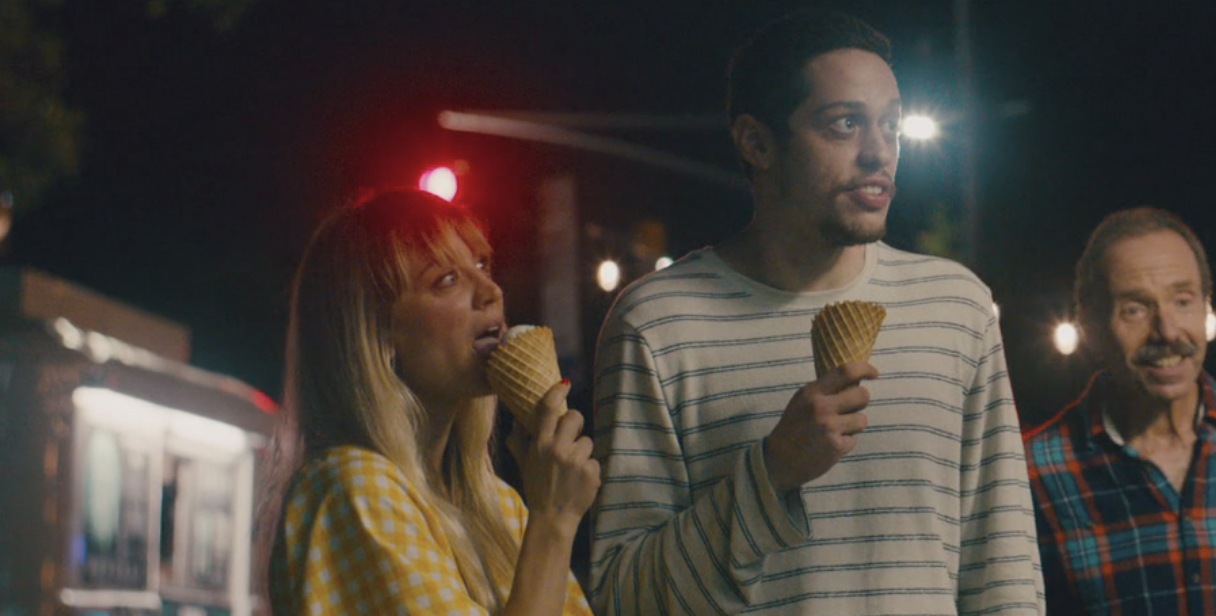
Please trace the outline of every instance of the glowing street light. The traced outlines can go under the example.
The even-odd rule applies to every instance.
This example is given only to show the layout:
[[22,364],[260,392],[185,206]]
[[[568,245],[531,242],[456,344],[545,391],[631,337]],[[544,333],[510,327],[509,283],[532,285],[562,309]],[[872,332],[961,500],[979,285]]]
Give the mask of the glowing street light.
[[606,292],[610,292],[616,289],[620,282],[620,267],[615,261],[609,259],[602,261],[598,268],[596,277],[599,287]]
[[909,139],[920,141],[927,141],[936,138],[940,132],[937,121],[926,115],[914,114],[905,117],[902,122],[902,134]]
[[456,174],[452,168],[445,166],[429,168],[419,178],[418,188],[451,202],[455,196],[458,188],[458,182]]
[[657,259],[655,263],[654,269],[657,271],[665,268],[669,266],[673,263],[673,259],[667,256],[662,256]]
[[1076,351],[1079,341],[1079,334],[1075,325],[1069,322],[1064,322],[1057,325],[1055,329],[1053,338],[1056,349],[1063,355],[1069,355]]

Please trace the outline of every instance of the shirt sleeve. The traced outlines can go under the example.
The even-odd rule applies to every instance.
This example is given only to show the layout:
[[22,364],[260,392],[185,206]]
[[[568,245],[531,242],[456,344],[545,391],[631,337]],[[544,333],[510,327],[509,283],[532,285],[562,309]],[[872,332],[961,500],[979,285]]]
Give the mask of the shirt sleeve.
[[810,533],[800,498],[779,499],[767,477],[760,440],[743,450],[732,471],[694,500],[683,453],[650,349],[641,335],[621,320],[609,317],[597,348],[595,431],[596,458],[601,461],[603,480],[594,510],[590,591],[594,611],[601,616],[659,614],[732,614],[746,608],[767,557],[780,549],[806,541]]
[[1044,614],[1043,582],[1024,450],[999,329],[995,317],[989,317],[983,342],[984,350],[965,400],[961,466],[960,521],[961,527],[958,590],[959,614],[978,615]]

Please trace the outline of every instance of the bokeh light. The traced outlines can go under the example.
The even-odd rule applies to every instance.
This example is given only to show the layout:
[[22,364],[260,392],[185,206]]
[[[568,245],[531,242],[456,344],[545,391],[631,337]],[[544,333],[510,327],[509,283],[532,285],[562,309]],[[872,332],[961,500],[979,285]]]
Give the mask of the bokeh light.
[[609,259],[602,261],[598,268],[596,276],[598,285],[603,291],[608,292],[615,290],[620,283],[620,267],[615,261]]
[[904,118],[902,122],[902,134],[907,138],[920,141],[925,141],[935,139],[939,134],[939,127],[937,121],[927,115],[913,114]]
[[457,175],[452,168],[444,166],[430,168],[420,176],[418,187],[422,190],[440,197],[448,201],[452,201],[456,194],[458,187]]
[[655,263],[655,271],[660,270],[665,268],[671,265],[673,261],[670,257],[666,256],[662,256],[657,259]]
[[1069,322],[1062,322],[1056,326],[1053,337],[1053,341],[1057,351],[1066,356],[1071,354],[1076,351],[1079,343],[1079,333],[1075,325]]

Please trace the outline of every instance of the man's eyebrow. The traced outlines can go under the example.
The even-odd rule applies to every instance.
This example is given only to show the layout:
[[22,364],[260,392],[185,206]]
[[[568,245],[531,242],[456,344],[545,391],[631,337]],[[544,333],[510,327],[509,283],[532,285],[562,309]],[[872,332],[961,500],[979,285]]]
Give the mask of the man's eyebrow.
[[[1142,289],[1133,288],[1112,293],[1112,297],[1117,300],[1125,299],[1142,300],[1152,300],[1152,294]],[[1197,291],[1198,287],[1196,281],[1188,280],[1183,280],[1168,285],[1167,290],[1174,292],[1192,292]]]
[[[858,112],[866,110],[866,104],[859,101],[837,101],[827,103],[811,110],[812,116],[817,116],[832,111],[840,110]],[[892,100],[887,104],[886,112],[902,109],[902,100],[897,98]]]
[[1112,299],[1117,301],[1130,300],[1140,301],[1147,300],[1151,300],[1150,294],[1140,289],[1126,289],[1128,290],[1117,291],[1112,293]]

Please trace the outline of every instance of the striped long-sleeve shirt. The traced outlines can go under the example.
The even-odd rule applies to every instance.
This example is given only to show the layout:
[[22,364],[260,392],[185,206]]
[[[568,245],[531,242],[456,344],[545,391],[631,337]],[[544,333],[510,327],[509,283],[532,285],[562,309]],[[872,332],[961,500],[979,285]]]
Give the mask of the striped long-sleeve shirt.
[[[985,614],[1041,614],[1042,582],[1023,449],[990,291],[969,271],[945,260],[902,252],[880,243],[869,245],[863,272],[847,287],[826,292],[790,293],[767,287],[737,274],[710,249],[699,251],[633,285],[618,298],[601,332],[596,359],[596,449],[604,470],[604,484],[595,507],[591,572],[592,605],[600,615],[727,614],[745,613],[838,615]],[[870,360],[882,375],[869,383],[868,426],[854,450],[824,475],[787,494],[777,494],[767,478],[761,447],[795,392],[815,378],[810,333],[812,318],[825,304],[847,298],[882,304],[888,312]]]

